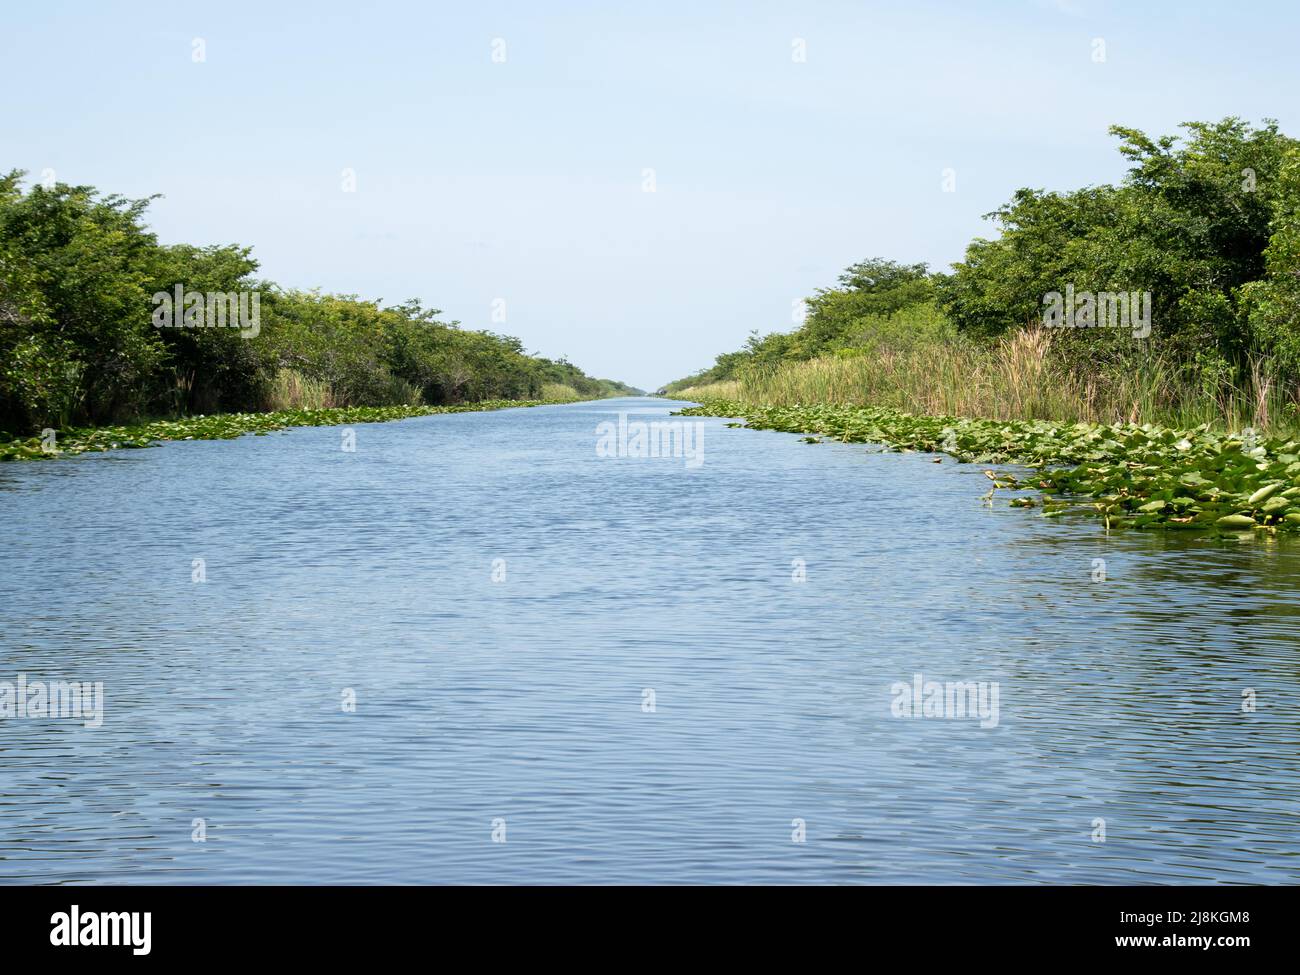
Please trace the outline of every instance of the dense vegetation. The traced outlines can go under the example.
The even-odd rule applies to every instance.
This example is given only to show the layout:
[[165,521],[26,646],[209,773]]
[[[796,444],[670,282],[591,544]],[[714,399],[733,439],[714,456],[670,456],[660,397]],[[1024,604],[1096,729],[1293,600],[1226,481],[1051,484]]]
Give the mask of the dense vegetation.
[[[592,398],[635,392],[623,384],[589,377],[572,363],[528,355],[517,338],[463,329],[415,301],[386,307],[354,296],[288,289],[255,277],[258,266],[247,246],[161,245],[143,222],[149,201],[102,195],[87,186],[21,187],[21,171],[0,176],[0,431],[25,435],[44,429],[203,414],[371,406],[437,406],[491,400]],[[179,284],[185,293],[258,295],[258,329],[226,327],[156,327],[156,293],[171,293]]]
[[[1300,381],[1300,145],[1269,122],[1259,129],[1233,117],[1214,124],[1188,123],[1182,137],[1151,138],[1131,128],[1111,128],[1130,167],[1123,183],[1063,192],[1023,189],[990,216],[1001,231],[994,239],[976,239],[950,273],[931,273],[926,266],[878,259],[858,263],[807,301],[807,320],[794,332],[752,336],[744,349],[719,356],[711,368],[665,387],[665,393],[698,399],[717,394],[767,404],[832,403],[880,406],[918,413],[1092,421],[1155,421],[1190,426],[1206,422],[1227,427],[1295,425]],[[1131,328],[1043,328],[1049,294],[1070,292],[1150,294],[1150,334],[1142,338]]]

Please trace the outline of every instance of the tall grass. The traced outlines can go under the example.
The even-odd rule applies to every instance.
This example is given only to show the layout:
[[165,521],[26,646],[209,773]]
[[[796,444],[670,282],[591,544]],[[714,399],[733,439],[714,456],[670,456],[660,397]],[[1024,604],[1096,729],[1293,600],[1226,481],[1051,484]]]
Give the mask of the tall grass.
[[699,401],[711,399],[721,399],[747,401],[755,401],[746,394],[743,384],[739,381],[729,380],[700,385],[686,388],[671,394],[671,398],[693,401]]
[[342,405],[334,396],[330,386],[327,382],[310,378],[295,370],[282,367],[276,374],[267,391],[264,409],[270,411],[301,409],[315,410],[336,408]]
[[327,381],[312,378],[295,369],[280,368],[269,385],[261,408],[268,411],[303,409],[317,410],[350,407],[363,405],[417,407],[423,405],[423,396],[419,388],[403,378],[386,373],[375,378],[365,393],[362,402],[356,402],[357,398],[340,392]]
[[818,404],[883,406],[917,414],[1108,423],[1122,422],[1151,423],[1182,428],[1208,423],[1213,427],[1237,430],[1247,427],[1282,431],[1298,428],[1294,391],[1287,393],[1273,378],[1269,362],[1256,359],[1241,386],[1220,382],[1210,390],[1156,357],[1135,367],[1083,369],[1067,367],[1064,357],[1053,353],[1053,336],[1044,329],[1018,331],[990,344],[957,338],[843,350],[840,354],[762,368],[749,365],[737,380],[686,389],[676,394],[681,399],[723,398],[768,405],[789,406]]
[[581,398],[576,389],[569,385],[557,383],[544,383],[541,388],[540,396],[543,401],[556,403],[575,402]]

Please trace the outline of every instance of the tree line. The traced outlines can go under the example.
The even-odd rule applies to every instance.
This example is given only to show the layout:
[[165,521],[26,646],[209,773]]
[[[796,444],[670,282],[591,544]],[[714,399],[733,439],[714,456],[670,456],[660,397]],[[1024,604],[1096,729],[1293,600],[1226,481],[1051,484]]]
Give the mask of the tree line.
[[[23,434],[46,426],[113,423],[148,418],[303,407],[455,404],[495,399],[592,398],[636,392],[622,383],[590,377],[572,363],[528,354],[517,338],[463,328],[415,300],[387,306],[352,295],[286,288],[256,276],[258,264],[246,246],[162,245],[144,222],[150,200],[101,194],[91,187],[60,184],[22,187],[23,172],[16,170],[0,177],[0,429]],[[248,317],[251,294],[256,324],[211,321],[225,296]],[[159,321],[165,298],[175,323]],[[185,301],[173,309],[172,294]]]
[[[759,374],[783,363],[829,356],[871,355],[878,347],[951,341],[988,342],[1018,331],[1060,323],[1045,318],[1045,309],[1061,313],[1062,295],[1079,296],[1080,304],[1122,295],[1149,316],[1150,331],[1099,327],[1051,329],[1052,356],[1063,369],[1101,382],[1160,364],[1163,376],[1175,372],[1181,383],[1214,398],[1226,390],[1283,391],[1293,405],[1300,389],[1300,143],[1282,133],[1271,119],[1258,128],[1234,117],[1214,123],[1185,123],[1181,135],[1152,138],[1133,128],[1111,127],[1129,167],[1120,184],[1091,186],[1067,192],[1022,188],[990,215],[1000,233],[973,241],[949,272],[931,272],[927,266],[873,258],[849,267],[833,287],[820,289],[807,301],[805,321],[793,332],[753,333],[744,348],[718,356],[712,367],[665,387],[666,392]],[[1071,308],[1070,324],[1104,326],[1101,314],[1075,316]]]

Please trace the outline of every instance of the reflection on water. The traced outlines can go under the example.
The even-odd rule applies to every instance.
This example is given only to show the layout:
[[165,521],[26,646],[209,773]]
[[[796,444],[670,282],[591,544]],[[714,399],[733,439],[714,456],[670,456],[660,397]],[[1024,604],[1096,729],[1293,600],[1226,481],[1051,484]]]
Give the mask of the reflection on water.
[[[703,461],[597,457],[595,426],[625,408],[667,412],[663,401],[619,401],[359,425],[356,453],[342,452],[337,428],[0,467],[0,679],[103,681],[103,727],[65,718],[0,719],[0,882],[1080,882],[1087,883],[1296,882],[1300,877],[1299,545],[1218,543],[1176,534],[1103,534],[1098,525],[979,504],[988,482],[972,467],[706,423]],[[892,716],[891,686],[923,679],[998,683],[999,721]]]

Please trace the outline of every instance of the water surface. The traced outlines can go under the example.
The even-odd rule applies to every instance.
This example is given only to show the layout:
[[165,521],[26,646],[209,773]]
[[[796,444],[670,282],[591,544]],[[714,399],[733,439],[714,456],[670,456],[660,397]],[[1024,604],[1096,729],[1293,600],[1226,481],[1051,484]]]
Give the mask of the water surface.
[[[343,452],[339,427],[0,466],[0,679],[103,681],[105,718],[97,729],[71,718],[0,719],[0,883],[417,883],[444,882],[1279,883],[1300,881],[1300,545],[1219,543],[1175,534],[1104,534],[1097,525],[979,503],[989,484],[977,467],[852,445],[806,445],[793,435],[704,424],[704,461],[597,457],[596,425],[624,409],[666,415],[665,400],[621,400],[358,425],[356,452]],[[999,720],[894,717],[890,687],[919,673],[937,680],[998,683]]]

